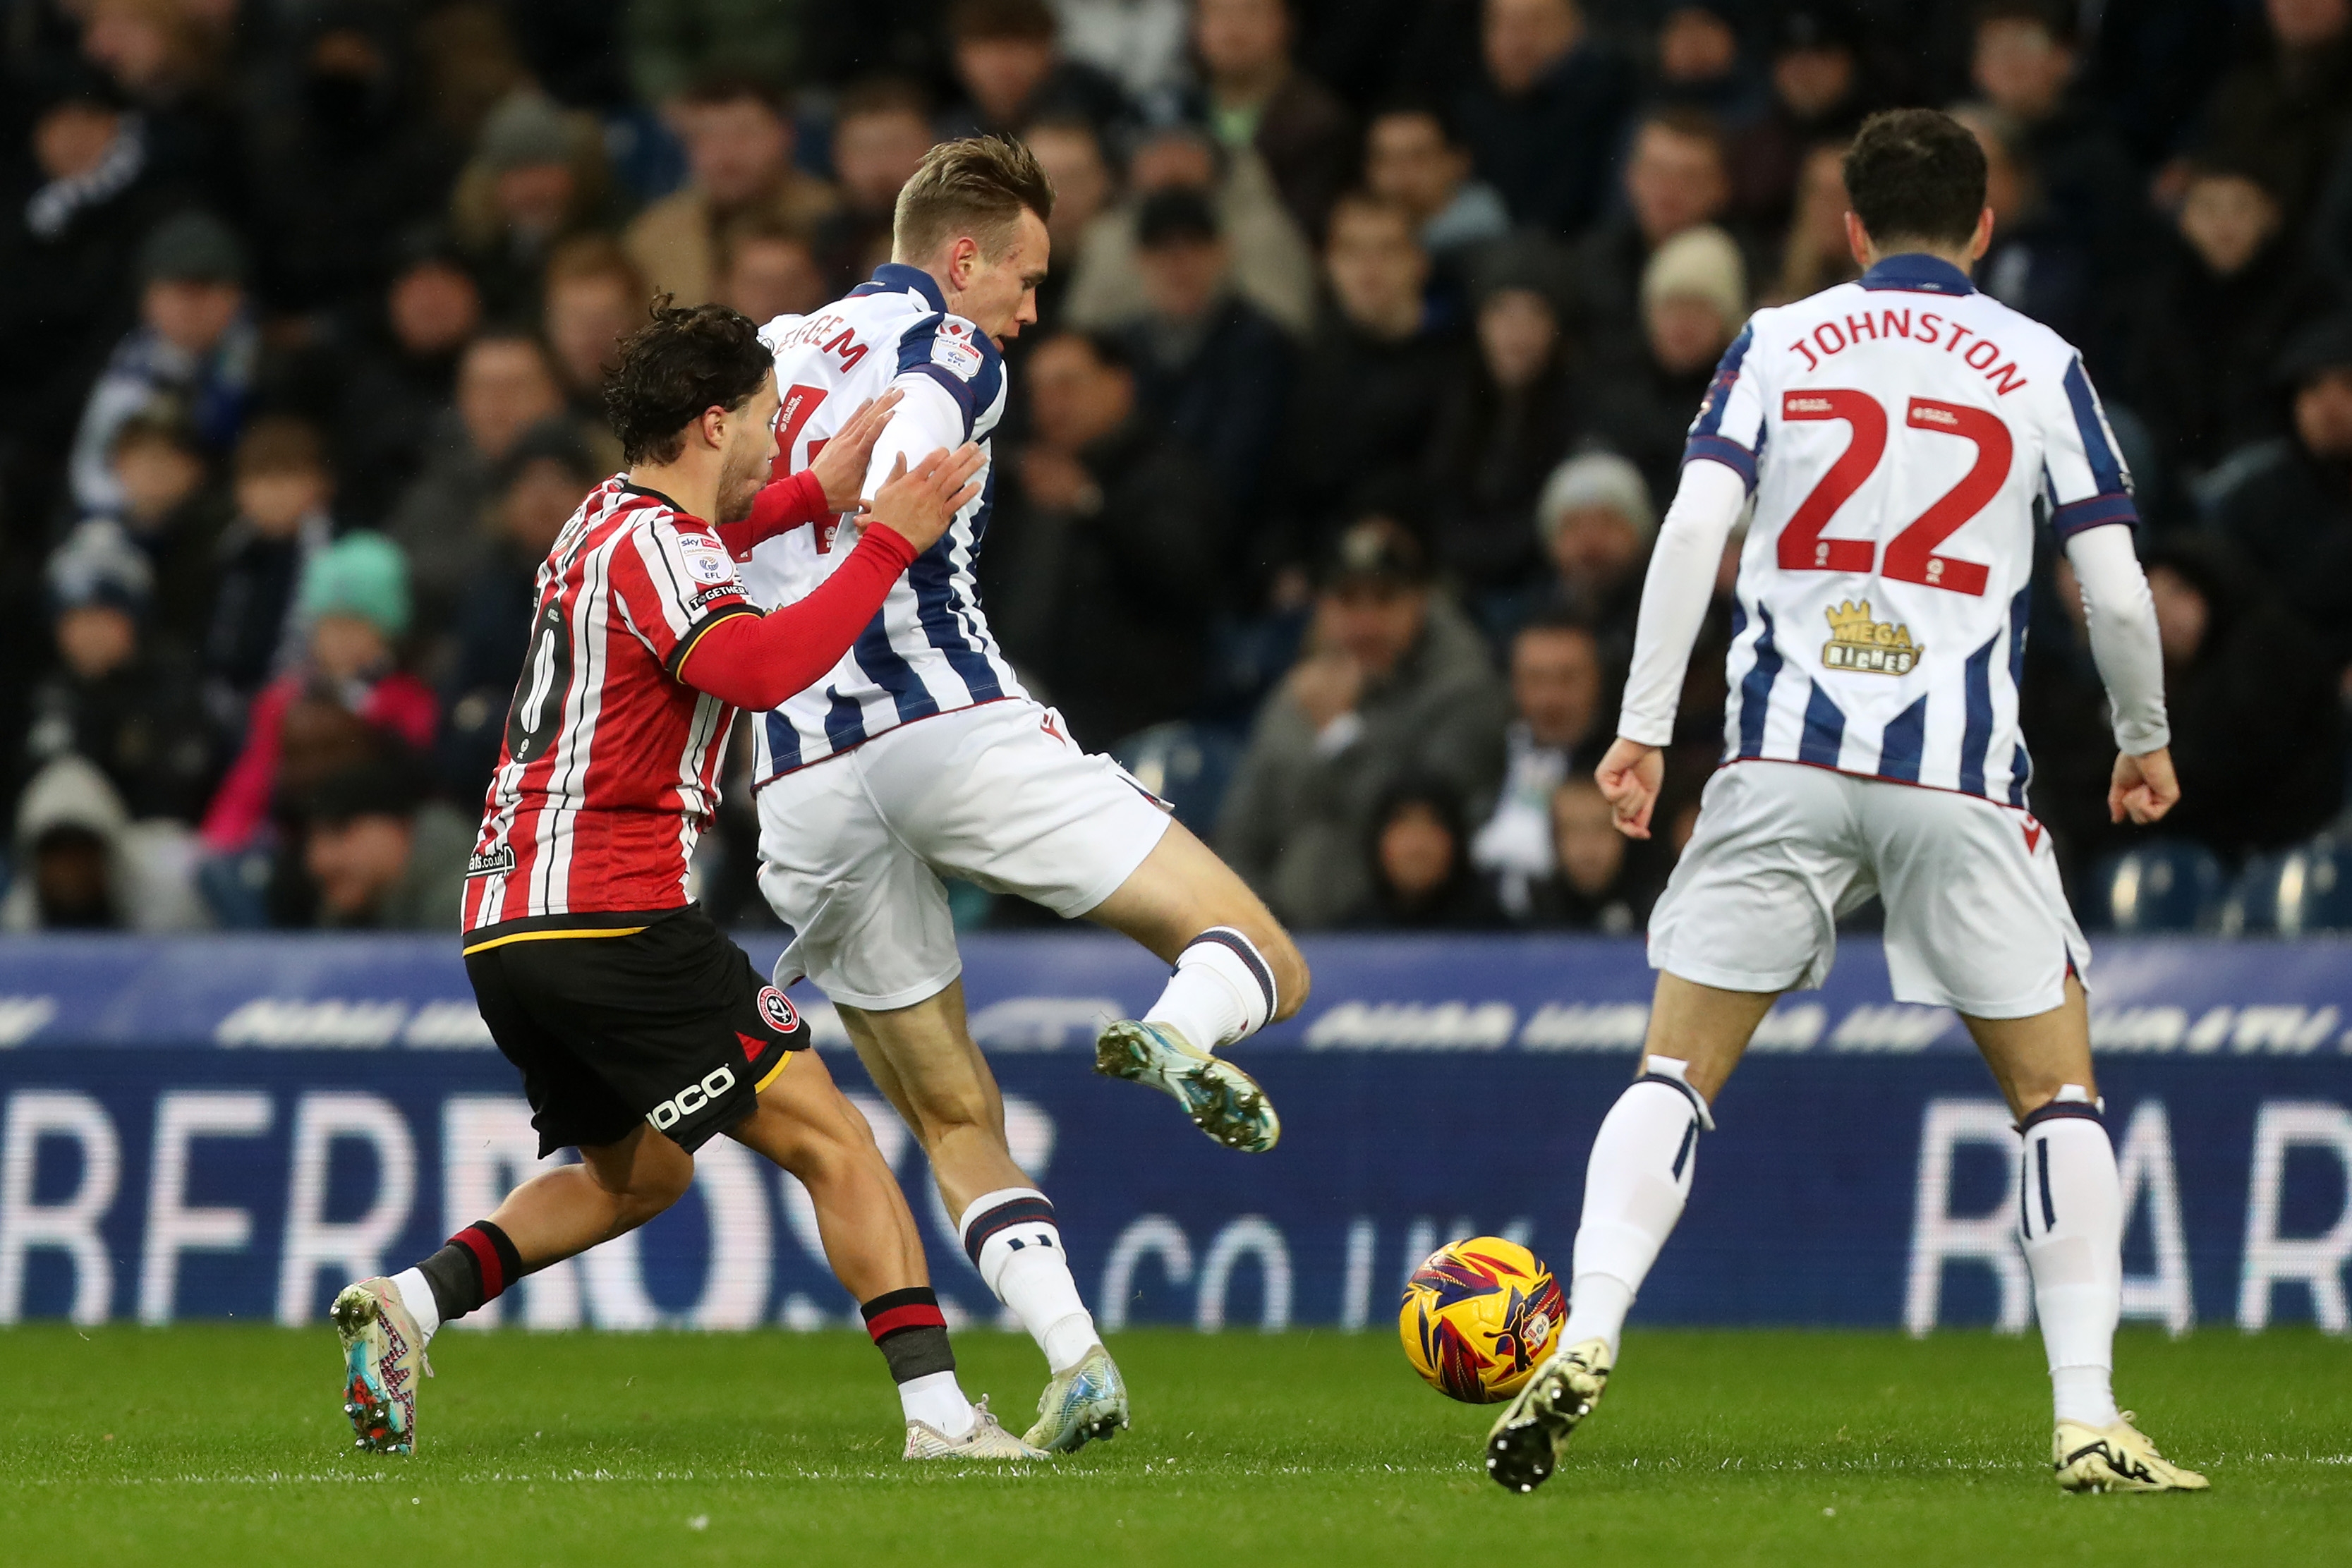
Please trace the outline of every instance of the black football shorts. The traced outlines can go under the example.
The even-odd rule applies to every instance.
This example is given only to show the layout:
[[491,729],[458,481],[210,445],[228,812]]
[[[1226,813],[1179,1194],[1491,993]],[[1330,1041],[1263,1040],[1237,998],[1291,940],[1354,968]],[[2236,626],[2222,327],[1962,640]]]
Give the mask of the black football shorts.
[[756,973],[747,956],[695,905],[647,916],[615,915],[633,930],[537,932],[491,942],[466,953],[466,963],[481,1013],[499,1050],[521,1071],[543,1157],[562,1147],[609,1145],[645,1122],[690,1153],[751,1113],[757,1094],[784,1071],[790,1053],[811,1044],[810,1031],[783,994]]

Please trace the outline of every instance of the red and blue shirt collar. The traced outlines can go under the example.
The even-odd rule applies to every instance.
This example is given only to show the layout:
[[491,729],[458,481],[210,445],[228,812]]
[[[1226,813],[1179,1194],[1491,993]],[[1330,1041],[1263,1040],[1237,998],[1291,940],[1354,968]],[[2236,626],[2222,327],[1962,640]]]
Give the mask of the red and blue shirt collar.
[[1884,257],[1858,279],[1864,289],[1925,292],[1953,296],[1964,296],[1977,292],[1965,271],[1938,256],[1919,253],[1906,253]]
[[922,296],[933,310],[946,312],[947,305],[938,282],[928,273],[918,267],[894,262],[881,264],[871,279],[851,290],[851,298],[865,297],[886,292],[913,292]]

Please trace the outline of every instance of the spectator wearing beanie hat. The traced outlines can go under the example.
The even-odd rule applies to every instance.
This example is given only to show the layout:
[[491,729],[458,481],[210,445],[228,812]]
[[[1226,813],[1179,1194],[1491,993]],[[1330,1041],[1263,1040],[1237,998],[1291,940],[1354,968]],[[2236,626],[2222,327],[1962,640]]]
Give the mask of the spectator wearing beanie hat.
[[155,577],[144,551],[115,522],[97,518],[79,526],[50,558],[45,571],[58,664],[31,694],[31,718],[11,782],[18,787],[64,758],[79,756],[105,775],[131,817],[194,819],[210,785],[213,758],[188,664],[174,649],[153,647],[147,627]]
[[1677,235],[1658,247],[1643,268],[1640,288],[1643,353],[1633,365],[1612,371],[1591,383],[1584,402],[1593,419],[1590,432],[1637,465],[1653,495],[1671,495],[1676,485],[1685,434],[1721,355],[1738,331],[1748,314],[1746,268],[1737,244],[1718,227],[1703,225]]
[[566,110],[535,92],[520,90],[510,95],[486,119],[472,159],[461,173],[451,195],[450,227],[481,286],[493,315],[529,315],[536,300],[544,263],[556,243],[577,233],[616,226],[613,183],[603,149],[602,133],[593,115]]
[[289,708],[306,697],[334,704],[389,738],[418,751],[431,746],[438,708],[429,687],[395,666],[395,646],[408,630],[411,612],[406,563],[398,548],[381,534],[362,530],[347,536],[309,563],[298,598],[298,612],[307,626],[305,661],[265,688],[253,706],[243,748],[206,812],[201,831],[208,850],[231,854],[252,847],[266,825],[278,792],[284,723]]
[[259,339],[246,305],[244,248],[228,226],[205,213],[189,212],[166,219],[147,235],[139,255],[141,323],[117,345],[88,398],[71,451],[69,473],[74,502],[84,514],[110,512],[122,503],[122,492],[109,462],[115,435],[126,421],[169,400],[182,409],[208,452],[224,453],[233,444],[245,416],[257,369]]
[[1591,626],[1604,649],[1613,655],[1630,650],[1648,554],[1658,526],[1651,492],[1640,470],[1627,459],[1611,452],[1591,452],[1562,462],[1547,481],[1537,506],[1537,530],[1557,574],[1549,593],[1557,608]]

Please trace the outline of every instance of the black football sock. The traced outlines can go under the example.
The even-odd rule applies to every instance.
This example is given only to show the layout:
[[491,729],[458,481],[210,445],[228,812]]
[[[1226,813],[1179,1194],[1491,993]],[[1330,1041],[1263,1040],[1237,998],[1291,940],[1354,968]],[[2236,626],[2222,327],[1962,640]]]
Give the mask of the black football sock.
[[431,1288],[441,1322],[446,1323],[496,1299],[526,1272],[515,1246],[499,1227],[486,1219],[462,1228],[440,1250],[416,1266]]

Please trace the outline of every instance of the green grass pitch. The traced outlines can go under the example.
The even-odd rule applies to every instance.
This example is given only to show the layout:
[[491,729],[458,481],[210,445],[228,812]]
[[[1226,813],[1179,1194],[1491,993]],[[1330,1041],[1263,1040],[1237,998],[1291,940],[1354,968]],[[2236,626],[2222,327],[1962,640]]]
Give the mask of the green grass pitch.
[[[1486,1412],[1449,1403],[1411,1376],[1391,1335],[1124,1333],[1114,1343],[1136,1396],[1137,1427],[1113,1443],[1030,1470],[979,1471],[900,1464],[897,1414],[878,1356],[853,1335],[443,1335],[413,1459],[356,1455],[339,1411],[332,1333],[221,1326],[149,1330],[38,1325],[0,1330],[0,1561],[11,1564],[399,1563],[423,1564],[1165,1563],[1208,1568],[1250,1564],[1654,1563],[1702,1568],[1735,1563],[2343,1563],[2352,1552],[2352,1343],[2302,1332],[2123,1337],[2123,1388],[2168,1449],[2211,1474],[2205,1497],[2067,1499],[2048,1480],[2045,1385],[2037,1342],[1956,1333],[1916,1343],[1890,1334],[1637,1331],[1606,1404],[1551,1483],[1531,1498],[1507,1497],[1480,1473]],[[1026,1340],[975,1331],[959,1337],[964,1381],[1021,1425],[1042,1379]]]

